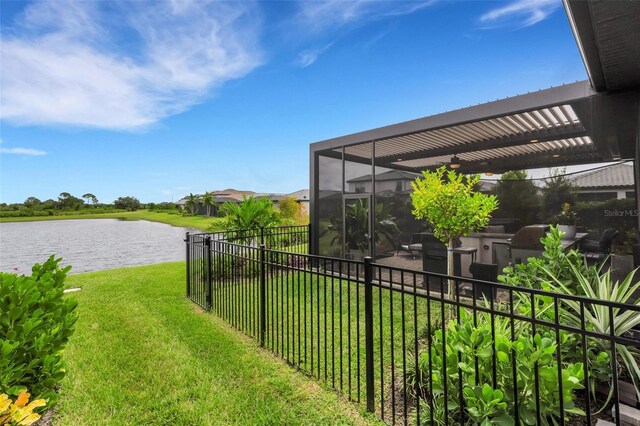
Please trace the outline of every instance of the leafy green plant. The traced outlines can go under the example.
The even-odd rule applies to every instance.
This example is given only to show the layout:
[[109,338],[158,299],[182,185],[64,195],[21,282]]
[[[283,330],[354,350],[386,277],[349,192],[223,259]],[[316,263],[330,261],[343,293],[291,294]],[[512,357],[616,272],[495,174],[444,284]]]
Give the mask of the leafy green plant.
[[[536,398],[539,402],[541,425],[556,424],[560,417],[560,397],[563,403],[565,420],[569,414],[585,415],[575,404],[576,391],[583,388],[584,370],[582,363],[563,363],[559,370],[556,358],[557,346],[555,332],[542,330],[533,335],[530,325],[523,321],[513,322],[515,339],[511,338],[511,321],[506,317],[496,316],[492,319],[489,313],[477,313],[476,321],[466,310],[461,310],[459,319],[450,319],[445,330],[435,330],[430,338],[430,348],[419,354],[419,369],[409,378],[410,382],[418,381],[420,392],[421,406],[426,414],[423,419],[424,424],[444,424],[444,420],[471,421],[486,425],[513,425],[516,411],[522,423],[526,425],[537,425]],[[496,387],[492,386],[494,356]],[[538,374],[538,390],[536,396],[535,370]],[[513,384],[517,383],[517,407]],[[559,382],[562,383],[563,393],[559,396]],[[458,389],[462,382],[462,394]],[[445,397],[448,411],[445,413]],[[514,378],[513,367],[517,373]]]
[[66,373],[62,357],[63,351],[73,331],[77,319],[76,302],[70,298],[63,297],[64,281],[70,267],[59,268],[59,260],[51,256],[45,263],[33,265],[31,276],[0,273],[0,360],[0,392],[12,395],[18,395],[28,389],[37,396],[46,400],[49,405],[54,404],[57,398],[55,390]]
[[552,218],[551,222],[555,224],[564,225],[571,225],[575,226],[577,222],[578,218],[577,213],[572,208],[569,203],[563,203],[562,205],[561,212]]
[[[488,224],[491,214],[498,206],[498,202],[495,196],[476,192],[474,187],[480,179],[479,175],[467,177],[443,166],[432,172],[423,170],[423,177],[418,179],[411,183],[413,190],[411,197],[414,209],[412,214],[420,219],[426,219],[433,228],[434,236],[448,246],[448,275],[454,276],[453,248],[455,240],[472,232],[480,230]],[[454,298],[455,286],[449,285],[449,297]]]
[[482,385],[484,386],[464,387],[464,398],[467,405],[467,411],[470,419],[482,426],[501,425],[505,426],[514,424],[514,419],[507,414],[507,404],[504,393],[500,390],[496,390],[487,384]]
[[506,267],[498,277],[499,282],[517,287],[523,287],[537,289],[542,289],[542,283],[546,281],[549,273],[553,274],[573,295],[584,295],[580,286],[576,285],[572,265],[584,276],[591,277],[597,274],[597,270],[589,267],[579,251],[573,250],[566,251],[562,246],[562,236],[556,227],[551,227],[549,232],[540,240],[544,247],[543,251],[539,257],[531,257],[524,263]]
[[[369,254],[371,242],[369,236],[369,213],[368,202],[359,198],[354,203],[346,205],[346,209],[344,213],[344,218],[346,222],[343,229],[343,220],[341,216],[332,216],[328,227],[321,233],[321,237],[328,232],[334,235],[330,245],[336,244],[341,245],[344,239],[345,250],[357,250],[363,255]],[[395,236],[400,232],[395,222],[395,218],[389,212],[385,205],[377,202],[375,206],[375,218],[373,243],[378,244],[383,237],[395,247]]]
[[[632,295],[640,286],[640,282],[633,282],[636,270],[632,272],[620,282],[612,282],[610,270],[604,270],[604,263],[589,266],[578,251],[572,250],[565,252],[561,245],[561,235],[556,228],[552,227],[549,233],[541,239],[545,248],[540,258],[530,258],[527,264],[520,264],[506,268],[498,280],[509,285],[540,289],[568,295],[582,295],[594,300],[594,303],[584,303],[584,321],[587,330],[610,336],[612,321],[614,336],[621,336],[640,323],[640,311],[613,308],[611,317],[609,308],[597,302],[606,301],[618,303],[629,303],[640,307],[640,300],[633,300]],[[582,351],[586,351],[589,359],[589,373],[590,391],[595,395],[595,390],[598,383],[609,383],[611,379],[611,344],[605,339],[587,338],[587,348],[582,347],[577,335],[568,335],[566,339],[574,339],[563,346],[563,360],[582,360]],[[554,304],[553,298],[546,296],[538,296],[532,301],[530,296],[514,291],[514,296],[519,299],[519,309],[522,315],[530,317],[534,303],[537,317],[551,321],[555,321]],[[616,343],[616,349],[623,371],[629,374],[640,398],[640,368],[638,362],[640,352],[637,348]],[[558,310],[562,323],[582,329],[582,310],[580,302],[563,299],[562,308]],[[602,409],[606,406],[607,401],[603,401]],[[613,389],[610,385],[609,399]]]
[[[632,296],[640,286],[640,282],[633,282],[637,269],[628,274],[622,281],[612,282],[611,277],[611,269],[602,272],[602,266],[591,267],[594,273],[584,274],[580,268],[572,263],[569,263],[574,279],[582,293],[596,302],[584,304],[584,320],[587,325],[587,329],[606,335],[622,336],[640,323],[640,312],[636,310],[616,308],[612,309],[596,301],[605,301],[623,304],[628,303],[640,307],[640,299],[633,301]],[[637,395],[640,399],[640,368],[638,364],[638,359],[640,352],[636,347],[616,343],[616,351],[620,360],[631,378],[636,390]],[[568,307],[562,310],[561,317],[564,322],[577,327],[581,327],[582,319],[582,312],[581,305],[578,301],[566,300],[562,303]],[[572,294],[572,289],[562,281],[556,278],[551,270],[543,269],[547,276],[549,288],[554,291],[566,294]],[[611,346],[608,341],[601,339],[590,339],[597,348],[610,354]]]
[[248,230],[257,229],[261,227],[275,226],[279,224],[279,219],[277,210],[273,207],[273,202],[265,198],[256,198],[252,196],[247,197],[243,195],[243,199],[240,203],[232,202],[227,202],[222,205],[220,210],[226,215],[226,224],[230,230]]

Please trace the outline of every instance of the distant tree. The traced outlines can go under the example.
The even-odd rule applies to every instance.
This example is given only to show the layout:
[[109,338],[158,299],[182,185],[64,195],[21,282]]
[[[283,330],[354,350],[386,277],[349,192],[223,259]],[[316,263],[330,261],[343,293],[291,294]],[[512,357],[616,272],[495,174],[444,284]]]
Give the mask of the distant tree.
[[141,208],[142,206],[140,202],[137,198],[130,196],[120,197],[114,201],[114,207],[120,209],[124,209],[128,211],[135,211]]
[[64,210],[78,210],[84,205],[84,201],[74,196],[67,192],[61,192],[58,198],[58,207]]
[[195,215],[195,209],[197,205],[200,200],[200,197],[191,193],[187,196],[187,200],[186,205],[189,209],[191,215]]
[[46,210],[55,209],[57,208],[57,201],[56,201],[52,199],[49,199],[42,202],[42,208]]
[[575,188],[572,183],[565,175],[566,168],[560,169],[550,169],[549,172],[550,177],[545,180],[545,185],[542,190],[542,220],[548,222],[553,217],[561,212],[563,204],[567,203],[571,206],[574,206],[577,200]]
[[42,202],[38,198],[34,197],[28,197],[23,203],[25,207],[30,208],[35,208],[41,206]]
[[95,205],[98,203],[98,200],[96,196],[90,193],[87,193],[83,195],[82,194],[82,198],[86,200],[87,203],[91,202],[94,206]]
[[281,218],[286,219],[296,219],[299,215],[299,211],[301,207],[297,201],[295,197],[288,197],[278,202],[278,210],[279,208]]
[[210,216],[210,212],[211,208],[215,201],[213,196],[209,193],[204,193],[206,194],[202,197],[202,201],[205,206],[206,210],[206,217]]
[[540,199],[539,192],[533,181],[529,180],[527,171],[509,171],[503,174],[492,192],[497,198],[499,202],[499,207],[495,213],[495,217],[520,219],[523,225],[529,225],[537,222],[540,208]]

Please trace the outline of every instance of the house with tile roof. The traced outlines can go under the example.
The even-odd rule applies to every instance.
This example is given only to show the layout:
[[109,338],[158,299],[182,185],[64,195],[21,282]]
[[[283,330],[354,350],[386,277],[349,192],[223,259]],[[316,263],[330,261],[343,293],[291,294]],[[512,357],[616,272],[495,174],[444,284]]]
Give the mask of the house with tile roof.
[[603,201],[611,199],[635,198],[634,175],[634,169],[632,164],[626,163],[619,163],[575,175],[569,179],[576,189],[579,201]]

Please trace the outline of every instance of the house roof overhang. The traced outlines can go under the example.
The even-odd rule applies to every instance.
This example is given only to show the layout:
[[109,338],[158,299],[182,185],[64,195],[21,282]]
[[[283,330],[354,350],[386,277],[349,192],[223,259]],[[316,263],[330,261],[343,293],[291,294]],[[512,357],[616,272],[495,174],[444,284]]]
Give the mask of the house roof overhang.
[[597,92],[623,90],[640,86],[640,2],[636,0],[562,0],[592,86]]

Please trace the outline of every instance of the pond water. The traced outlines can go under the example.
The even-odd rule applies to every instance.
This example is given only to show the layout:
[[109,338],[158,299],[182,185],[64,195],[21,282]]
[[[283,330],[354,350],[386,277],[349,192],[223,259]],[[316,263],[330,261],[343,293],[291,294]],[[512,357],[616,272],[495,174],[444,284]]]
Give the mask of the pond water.
[[195,230],[146,221],[123,221],[115,219],[83,219],[81,220],[63,220],[32,222],[20,222],[0,223],[0,271],[30,275],[32,264],[44,262],[52,253],[63,258],[62,265],[72,265],[71,273],[76,273],[163,262],[185,260],[185,246],[184,239],[186,231],[197,232]]

